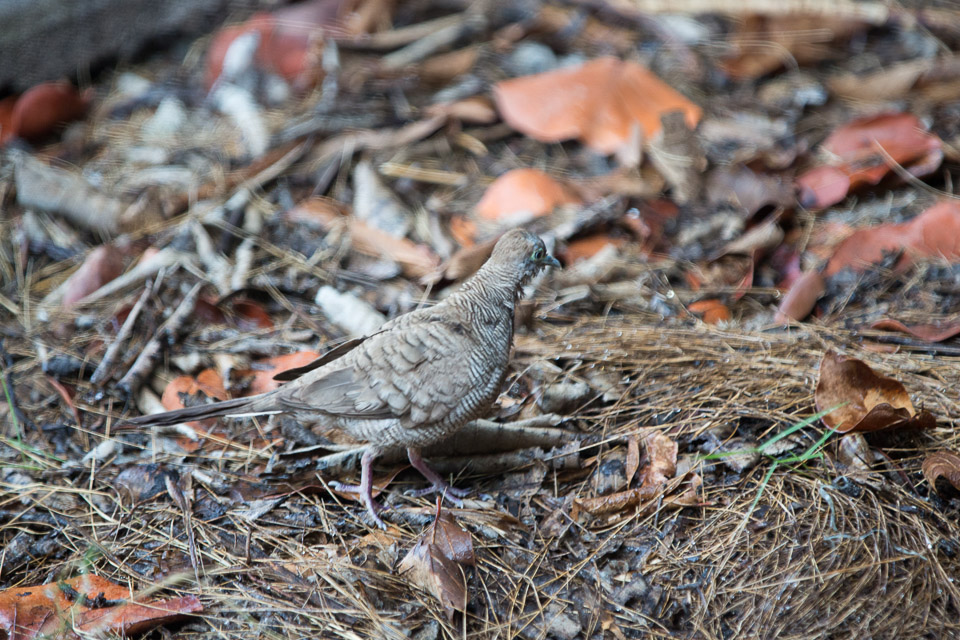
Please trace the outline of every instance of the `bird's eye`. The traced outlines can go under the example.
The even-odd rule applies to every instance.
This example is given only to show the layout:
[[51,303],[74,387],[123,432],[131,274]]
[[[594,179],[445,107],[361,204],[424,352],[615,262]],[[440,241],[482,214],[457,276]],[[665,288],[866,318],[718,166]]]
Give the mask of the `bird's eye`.
[[531,260],[537,261],[541,260],[544,254],[543,248],[537,246],[534,250],[531,256]]

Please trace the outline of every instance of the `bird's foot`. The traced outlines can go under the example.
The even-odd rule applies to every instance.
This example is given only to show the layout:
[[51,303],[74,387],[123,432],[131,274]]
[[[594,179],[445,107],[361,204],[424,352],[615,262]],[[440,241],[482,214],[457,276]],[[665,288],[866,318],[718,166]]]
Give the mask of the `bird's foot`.
[[418,448],[408,448],[408,457],[411,463],[432,485],[425,489],[409,491],[405,494],[416,497],[426,495],[433,493],[440,493],[458,507],[462,507],[463,503],[461,499],[469,494],[469,490],[458,489],[452,486],[444,480],[441,476],[428,466],[421,456]]
[[366,508],[367,512],[379,528],[386,529],[387,527],[379,514],[389,508],[374,499],[370,490],[366,490],[362,485],[356,485],[338,482],[339,481],[332,481],[328,483],[334,490],[346,493],[350,493],[359,494]]

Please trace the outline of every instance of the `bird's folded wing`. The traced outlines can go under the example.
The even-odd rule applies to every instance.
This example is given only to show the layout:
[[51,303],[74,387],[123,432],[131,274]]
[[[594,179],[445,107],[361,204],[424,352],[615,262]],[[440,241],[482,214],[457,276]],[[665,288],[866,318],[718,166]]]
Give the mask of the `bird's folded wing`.
[[313,381],[287,388],[287,393],[280,393],[278,399],[291,410],[315,411],[345,417],[372,419],[397,418],[409,426],[430,424],[445,418],[480,380],[472,380],[474,372],[469,364],[474,342],[462,329],[461,324],[438,321],[420,323],[375,335],[354,349],[343,361],[347,367],[334,369]]

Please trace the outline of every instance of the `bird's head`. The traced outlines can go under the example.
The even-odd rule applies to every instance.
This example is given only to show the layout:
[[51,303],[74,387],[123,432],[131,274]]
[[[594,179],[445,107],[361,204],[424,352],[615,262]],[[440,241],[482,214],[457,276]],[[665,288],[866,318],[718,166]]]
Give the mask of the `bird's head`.
[[518,275],[518,285],[525,285],[546,266],[560,267],[560,263],[547,252],[544,244],[540,237],[523,229],[514,229],[502,236],[493,249],[490,260],[495,265],[506,268],[510,272]]

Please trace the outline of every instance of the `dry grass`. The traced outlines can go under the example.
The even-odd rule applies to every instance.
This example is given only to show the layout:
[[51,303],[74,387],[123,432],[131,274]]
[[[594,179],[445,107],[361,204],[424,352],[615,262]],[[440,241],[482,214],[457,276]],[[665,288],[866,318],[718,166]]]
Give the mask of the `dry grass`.
[[[539,333],[519,337],[518,370],[551,361],[576,378],[604,368],[623,377],[619,401],[592,404],[575,416],[574,424],[585,432],[582,458],[588,465],[623,445],[624,436],[650,429],[661,430],[680,443],[681,454],[695,454],[707,432],[763,440],[811,414],[817,362],[825,348],[837,348],[903,380],[918,402],[941,418],[938,430],[902,438],[886,450],[892,459],[866,476],[846,477],[828,444],[825,458],[794,467],[781,465],[760,490],[769,460],[737,475],[710,460],[702,468],[705,506],[676,511],[665,508],[568,523],[561,536],[545,536],[540,527],[569,497],[590,495],[585,473],[541,472],[542,483],[506,496],[498,488],[531,469],[519,469],[505,479],[482,477],[460,479],[490,497],[455,515],[473,532],[479,563],[470,579],[468,615],[448,622],[437,602],[407,584],[393,569],[429,517],[429,502],[390,495],[400,523],[386,534],[372,531],[358,517],[362,510],[321,491],[294,491],[266,510],[264,501],[285,493],[258,477],[271,453],[235,442],[220,447],[211,441],[193,458],[165,451],[146,435],[122,436],[126,451],[105,464],[63,465],[48,461],[36,470],[37,462],[7,452],[1,534],[6,542],[2,572],[6,585],[37,583],[85,569],[140,588],[151,584],[200,595],[206,606],[202,620],[182,628],[183,637],[399,637],[423,629],[426,637],[620,637],[919,637],[957,631],[960,594],[952,579],[960,570],[956,508],[930,497],[918,471],[923,452],[958,445],[952,422],[958,408],[949,391],[958,384],[957,360],[914,353],[879,355],[855,347],[854,335],[819,329],[746,334],[700,328],[647,328],[613,316],[563,327],[538,324]],[[191,499],[186,513],[161,487],[153,497],[134,500],[118,489],[117,474],[144,460],[141,452],[150,451],[146,474],[172,474]],[[33,388],[37,401],[27,412],[43,410],[42,382],[25,369],[17,389]],[[797,446],[804,449],[818,437],[818,428],[808,427]],[[29,552],[17,555],[17,538],[29,540]],[[94,446],[104,435],[85,435]]]

